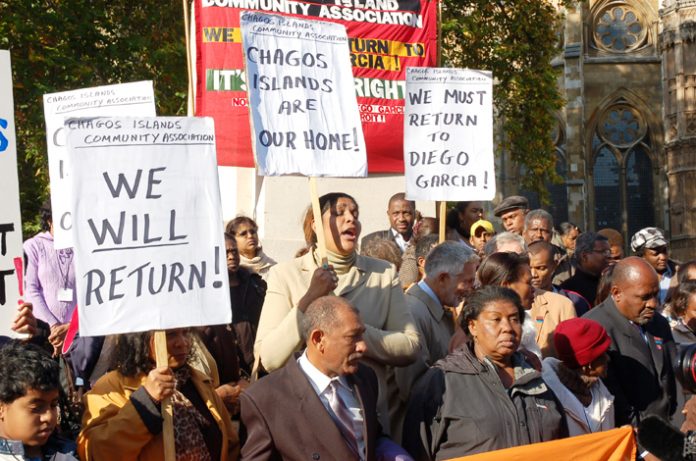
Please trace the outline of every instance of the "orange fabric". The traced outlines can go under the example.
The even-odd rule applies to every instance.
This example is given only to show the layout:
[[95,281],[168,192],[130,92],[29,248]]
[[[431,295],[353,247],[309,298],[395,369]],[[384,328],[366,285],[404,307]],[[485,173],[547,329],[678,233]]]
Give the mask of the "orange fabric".
[[448,461],[527,461],[532,459],[536,461],[557,461],[561,459],[572,461],[631,461],[635,459],[636,453],[636,445],[633,430],[629,425],[617,429],[542,443],[534,444],[452,459]]

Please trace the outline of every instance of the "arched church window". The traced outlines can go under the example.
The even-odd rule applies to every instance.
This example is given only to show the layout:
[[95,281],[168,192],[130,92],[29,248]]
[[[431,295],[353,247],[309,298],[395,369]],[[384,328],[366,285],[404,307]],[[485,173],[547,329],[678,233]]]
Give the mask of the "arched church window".
[[626,162],[627,211],[628,225],[628,235],[632,235],[639,230],[645,227],[652,226],[654,222],[653,208],[652,205],[654,192],[653,185],[653,174],[652,161],[647,153],[645,145],[638,145],[629,152]]
[[568,215],[568,192],[566,183],[567,177],[567,166],[563,150],[557,147],[556,156],[556,172],[561,179],[561,183],[556,183],[548,184],[548,188],[550,195],[551,202],[549,211],[554,218],[554,223],[559,224],[569,220]]
[[596,229],[611,227],[625,233],[628,238],[641,228],[654,225],[654,194],[652,150],[650,135],[646,119],[640,111],[626,100],[621,98],[606,109],[599,116],[593,136],[592,148],[593,158],[594,213]]
[[[559,117],[551,133],[551,137],[556,149],[556,162],[555,166],[556,172],[562,181],[558,183],[545,182],[545,186],[549,192],[550,205],[543,207],[553,216],[555,225],[568,220],[568,194],[566,180],[567,182],[567,164],[565,156],[565,134],[563,128],[563,123]],[[541,202],[538,193],[530,191],[526,189],[521,189],[520,194],[528,198],[530,209],[536,209],[541,207]],[[520,176],[522,177],[527,174],[526,167],[520,166]]]
[[594,161],[593,176],[595,204],[595,221],[597,229],[608,227],[621,230],[620,195],[620,167],[615,155],[609,147],[605,145],[599,149]]

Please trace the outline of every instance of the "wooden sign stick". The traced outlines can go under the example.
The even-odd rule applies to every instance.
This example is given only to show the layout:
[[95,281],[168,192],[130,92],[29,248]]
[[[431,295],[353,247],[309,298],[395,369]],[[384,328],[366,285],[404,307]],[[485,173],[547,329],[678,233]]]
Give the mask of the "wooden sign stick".
[[[176,455],[173,422],[173,412],[171,403],[168,397],[161,402],[161,411],[163,418],[163,431],[162,429],[164,448],[164,457],[165,461],[176,461]],[[156,367],[168,367],[168,354],[166,337],[166,333],[163,329],[154,332],[154,339],[156,359]]]
[[317,191],[317,183],[315,177],[309,177],[310,191],[315,227],[315,232],[317,236],[317,247],[322,266],[328,264],[325,235],[324,234],[322,215],[319,202],[319,197]]
[[443,243],[446,239],[446,213],[447,201],[439,201],[439,243]]

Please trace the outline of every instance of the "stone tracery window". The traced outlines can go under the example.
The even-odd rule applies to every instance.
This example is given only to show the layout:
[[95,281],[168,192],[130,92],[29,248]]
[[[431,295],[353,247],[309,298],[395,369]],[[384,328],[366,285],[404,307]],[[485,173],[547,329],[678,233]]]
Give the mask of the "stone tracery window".
[[[551,137],[555,146],[556,156],[556,162],[555,169],[562,182],[558,183],[547,182],[545,185],[549,192],[550,204],[544,207],[553,216],[555,225],[568,221],[568,187],[566,183],[567,175],[567,165],[565,149],[566,143],[564,130],[563,129],[564,123],[559,118],[551,133]],[[538,193],[523,189],[519,192],[529,199],[530,209],[540,208],[541,205]],[[526,169],[523,165],[520,169],[520,176],[527,174]]]
[[610,227],[625,232],[628,238],[641,228],[654,225],[653,203],[654,199],[653,164],[651,159],[652,145],[646,121],[642,114],[625,100],[621,99],[609,107],[600,115],[593,137],[592,147],[593,161],[594,211],[596,229]]
[[627,53],[641,49],[648,45],[649,28],[647,20],[641,11],[635,8],[634,2],[617,0],[608,2],[595,11],[592,21],[592,46],[601,51],[609,53]]

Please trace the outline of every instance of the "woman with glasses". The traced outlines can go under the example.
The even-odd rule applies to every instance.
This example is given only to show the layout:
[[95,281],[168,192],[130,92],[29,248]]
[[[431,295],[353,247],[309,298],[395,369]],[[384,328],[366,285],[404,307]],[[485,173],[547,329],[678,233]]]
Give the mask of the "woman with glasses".
[[238,249],[240,257],[240,265],[260,275],[265,279],[268,272],[271,267],[276,264],[276,261],[269,257],[263,252],[258,236],[258,226],[253,219],[245,216],[239,216],[227,223],[226,232],[233,235],[236,239]]

